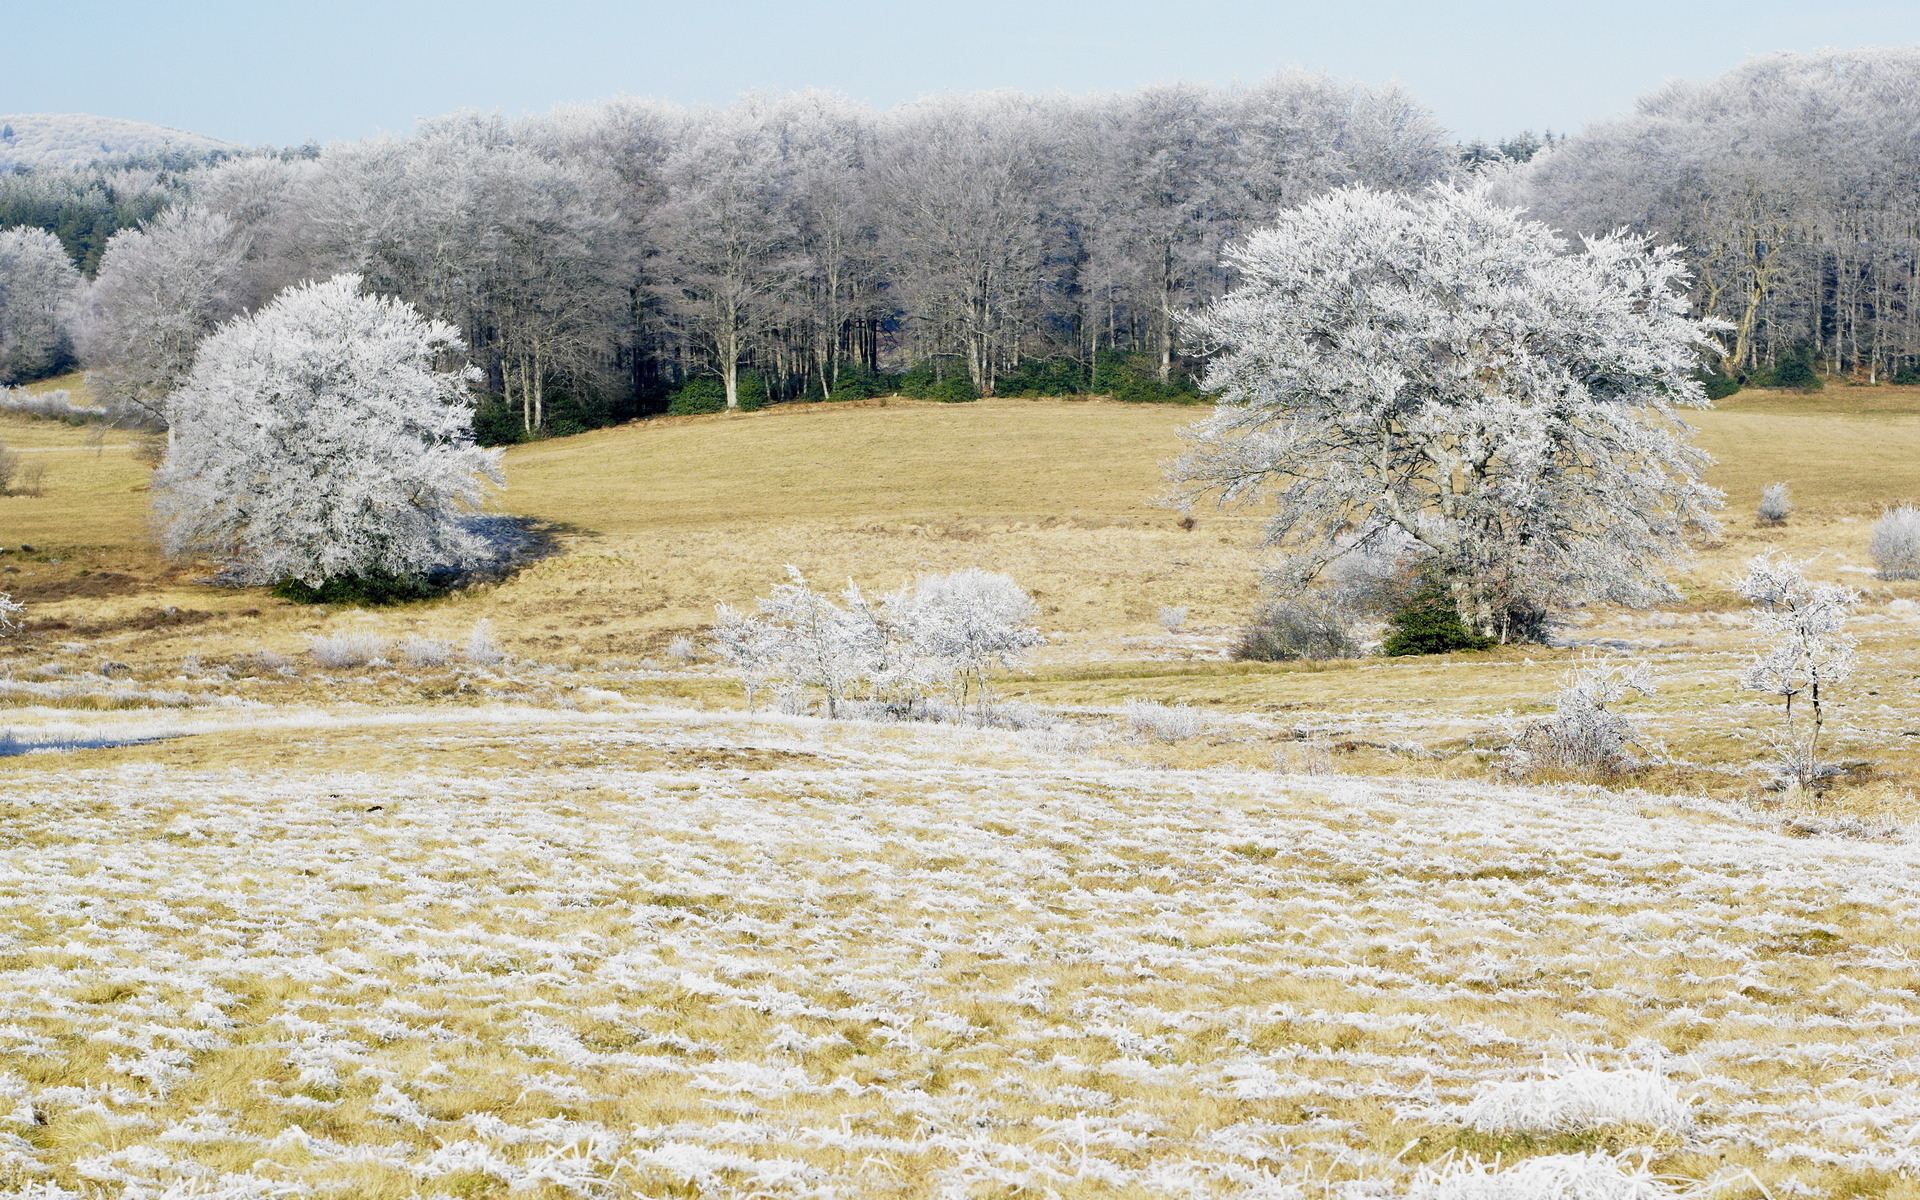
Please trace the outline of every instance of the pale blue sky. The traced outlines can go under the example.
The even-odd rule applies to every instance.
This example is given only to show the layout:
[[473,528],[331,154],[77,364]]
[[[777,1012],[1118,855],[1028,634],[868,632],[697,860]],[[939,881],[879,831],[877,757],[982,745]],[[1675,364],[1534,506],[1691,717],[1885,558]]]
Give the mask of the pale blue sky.
[[1634,98],[1671,77],[1706,78],[1764,51],[1920,43],[1920,4],[1758,0],[1422,3],[1411,0],[1102,0],[975,0],[971,3],[908,4],[861,0],[662,4],[646,0],[143,0],[0,0],[0,112],[80,112],[148,121],[243,143],[343,139],[410,129],[417,118],[470,107],[516,115],[623,92],[689,103],[724,103],[743,90],[829,87],[884,108],[926,92],[1002,87],[1080,93],[1169,80],[1250,81],[1288,64],[1373,83],[1397,78],[1462,138],[1494,138],[1528,127],[1566,131],[1630,107]]

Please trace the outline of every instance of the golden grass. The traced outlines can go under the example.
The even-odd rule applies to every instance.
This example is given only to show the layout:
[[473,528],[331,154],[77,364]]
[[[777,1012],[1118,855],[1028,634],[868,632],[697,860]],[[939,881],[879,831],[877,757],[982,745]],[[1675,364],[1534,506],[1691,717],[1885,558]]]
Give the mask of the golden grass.
[[[1256,600],[1258,514],[1200,512],[1193,531],[1150,501],[1195,409],[1040,401],[832,406],[657,421],[511,449],[503,508],[559,525],[565,551],[499,585],[379,614],[301,606],[197,583],[198,567],[160,563],[147,537],[143,466],[66,425],[0,418],[0,443],[48,458],[47,494],[0,500],[0,587],[30,600],[31,630],[0,645],[0,726],[31,738],[155,739],[68,753],[0,757],[0,959],[16,982],[0,1096],[46,1093],[21,1135],[65,1187],[153,1168],[148,1149],[222,1173],[311,1183],[356,1196],[505,1195],[515,1170],[615,1131],[576,1187],[522,1180],[524,1194],[786,1192],[751,1162],[786,1158],[849,1194],[1239,1195],[1285,1165],[1309,1196],[1460,1153],[1519,1155],[1647,1145],[1661,1168],[1701,1180],[1736,1168],[1826,1194],[1920,1196],[1910,1172],[1846,1159],[1886,1149],[1881,1105],[1911,1087],[1911,925],[1901,851],[1866,840],[1920,818],[1920,620],[1883,608],[1920,590],[1860,574],[1871,516],[1920,492],[1920,390],[1836,388],[1818,397],[1743,396],[1696,420],[1732,507],[1671,612],[1579,614],[1576,647],[1339,664],[1230,664],[1221,651]],[[829,588],[850,576],[871,589],[969,565],[1009,573],[1037,594],[1052,643],[1004,692],[1071,714],[1063,730],[1026,736],[726,716],[740,692],[708,664],[665,661],[659,648],[776,583],[791,562]],[[1862,676],[1839,700],[1835,751],[1878,762],[1874,774],[1825,798],[1755,792],[1771,709],[1731,687],[1750,639],[1722,580],[1767,547],[1816,558],[1816,575],[1868,588]],[[1617,1055],[1639,1038],[1706,1066],[1707,1129],[1491,1137],[1403,1103],[1435,1080],[1448,1101],[1575,1045]],[[1620,797],[1582,786],[1490,791],[1504,714],[1535,715],[1571,661],[1591,653],[1649,660],[1662,690],[1632,708],[1676,757]],[[351,628],[458,639],[485,618],[517,659],[498,668],[319,670],[301,653],[309,636]],[[1130,739],[1114,710],[1131,698],[1202,706],[1214,723],[1176,745]],[[1801,507],[1784,529],[1756,525],[1752,501],[1783,478]],[[181,1077],[137,1058],[198,1038]],[[692,1174],[671,1165],[693,1147],[741,1160]],[[1190,632],[1169,635],[1152,618],[1163,604],[1188,607]],[[755,1092],[742,1064],[798,1072]],[[472,1143],[495,1155],[465,1164],[432,1156]]]

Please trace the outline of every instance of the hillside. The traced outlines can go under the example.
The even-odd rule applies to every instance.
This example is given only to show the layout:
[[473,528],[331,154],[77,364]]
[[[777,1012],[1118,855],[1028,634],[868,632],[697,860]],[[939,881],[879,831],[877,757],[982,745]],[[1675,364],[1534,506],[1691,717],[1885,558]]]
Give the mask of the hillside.
[[174,153],[234,148],[232,144],[205,136],[142,122],[81,114],[26,113],[0,115],[0,170],[79,166],[102,158],[159,156]]
[[[1226,662],[1223,650],[1256,598],[1258,519],[1201,512],[1192,530],[1149,501],[1194,409],[1040,401],[830,406],[653,421],[510,450],[505,507],[551,522],[562,551],[505,582],[432,603],[370,613],[206,586],[148,549],[143,466],[72,426],[0,418],[0,443],[49,465],[44,496],[0,497],[0,587],[30,601],[28,630],[0,643],[1,1097],[20,1114],[0,1154],[0,1183],[36,1179],[43,1200],[92,1195],[596,1196],[600,1195],[1426,1197],[1461,1157],[1587,1172],[1594,1195],[1671,1196],[1638,1165],[1733,1200],[1799,1195],[1920,1196],[1909,1099],[1920,1085],[1913,845],[1920,583],[1878,584],[1862,572],[1866,523],[1882,504],[1920,496],[1920,392],[1839,388],[1821,397],[1742,396],[1700,421],[1735,506],[1672,611],[1580,613],[1562,645],[1410,660],[1265,665]],[[777,581],[791,562],[828,587],[977,565],[1014,574],[1040,597],[1049,645],[1001,689],[1026,701],[1015,730],[838,720],[755,711],[712,660],[666,649]],[[1731,687],[1752,637],[1719,579],[1766,546],[1818,557],[1817,574],[1865,586],[1862,677],[1836,700],[1835,752],[1878,764],[1822,802],[1757,791],[1772,708]],[[1513,785],[1491,764],[1504,730],[1587,655],[1648,662],[1661,691],[1630,709],[1673,758],[1623,789]],[[1123,707],[1139,699],[1196,705],[1204,732],[1172,743],[1143,735]],[[326,670],[305,651],[312,638],[377,638],[381,659]],[[1784,529],[1755,524],[1751,499],[1783,477],[1802,506]],[[484,620],[509,656],[498,663],[459,651]],[[1191,609],[1179,632],[1154,620],[1170,604]]]

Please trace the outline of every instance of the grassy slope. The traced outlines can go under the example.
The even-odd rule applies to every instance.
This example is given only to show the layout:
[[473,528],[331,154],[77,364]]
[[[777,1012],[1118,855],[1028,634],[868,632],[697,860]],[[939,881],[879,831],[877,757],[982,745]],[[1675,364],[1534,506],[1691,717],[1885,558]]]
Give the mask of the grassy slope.
[[[1507,650],[1479,659],[1488,667],[1464,672],[1444,658],[1324,671],[1167,661],[1216,655],[1256,600],[1258,522],[1254,514],[1201,511],[1198,530],[1180,530],[1174,512],[1150,503],[1194,408],[1002,400],[955,406],[896,401],[889,405],[796,407],[751,415],[662,420],[512,449],[504,506],[569,528],[567,552],[486,593],[383,615],[385,629],[457,637],[479,616],[492,619],[513,651],[581,665],[655,655],[672,637],[698,633],[718,600],[747,603],[797,564],[820,584],[892,588],[918,572],[977,566],[1010,573],[1037,594],[1051,639],[1036,675],[1011,686],[1040,703],[1110,705],[1131,696],[1291,715],[1345,739],[1463,747],[1505,709],[1527,706],[1551,690],[1571,651]],[[1762,547],[1817,557],[1826,576],[1859,586],[1868,522],[1882,505],[1920,496],[1920,391],[1838,388],[1819,396],[1745,395],[1697,417],[1702,443],[1717,459],[1711,478],[1732,497],[1726,540],[1706,549],[1686,585],[1693,600],[1674,624],[1653,627],[1629,614],[1592,614],[1582,636],[1629,641],[1666,662],[1668,692],[1651,706],[1688,757],[1744,762],[1753,752],[1706,714],[1740,702],[1727,683],[1746,642],[1743,625],[1697,612],[1736,606],[1718,583]],[[148,550],[143,470],[119,451],[92,452],[79,429],[21,420],[0,423],[0,440],[51,461],[47,496],[0,499],[0,543],[33,542],[43,553],[6,558],[0,578],[45,617],[136,622],[157,608],[261,615],[202,622],[184,643],[176,630],[128,632],[116,655],[228,655],[262,647],[297,655],[306,638],[343,618],[192,583],[192,571],[167,570]],[[1890,700],[1913,647],[1907,622],[1866,627],[1878,643],[1863,690],[1884,691],[1855,734],[1857,756],[1904,758],[1909,740],[1891,736],[1920,717]],[[1750,512],[1761,486],[1788,479],[1802,510],[1785,530],[1756,527]],[[1191,636],[1168,638],[1153,622],[1161,606],[1189,608]],[[686,679],[676,693],[726,698],[728,684]],[[1873,585],[1879,600],[1920,593],[1915,584]],[[1085,665],[1143,661],[1120,672]],[[1407,766],[1368,758],[1368,770]]]

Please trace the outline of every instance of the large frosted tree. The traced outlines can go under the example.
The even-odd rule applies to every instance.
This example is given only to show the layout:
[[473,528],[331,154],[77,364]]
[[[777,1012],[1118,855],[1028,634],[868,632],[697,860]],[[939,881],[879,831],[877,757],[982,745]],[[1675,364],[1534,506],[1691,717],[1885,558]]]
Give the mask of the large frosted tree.
[[1350,187],[1294,209],[1232,251],[1243,284],[1191,321],[1194,338],[1216,352],[1205,382],[1222,400],[1175,471],[1188,497],[1263,498],[1274,506],[1268,541],[1287,555],[1281,577],[1304,588],[1345,553],[1401,545],[1450,586],[1467,617],[1485,634],[1508,639],[1537,633],[1547,610],[1598,599],[1641,604],[1668,593],[1662,571],[1682,555],[1687,533],[1712,528],[1719,496],[1698,479],[1706,456],[1692,447],[1677,410],[1707,403],[1693,372],[1716,347],[1709,324],[1690,318],[1677,253],[1625,235],[1587,240],[1576,252],[1547,228],[1469,191],[1441,188],[1410,197]]
[[498,453],[472,445],[471,370],[440,370],[439,361],[462,348],[456,331],[395,299],[362,295],[358,276],[346,275],[288,290],[259,312],[234,320],[204,340],[185,383],[167,403],[175,438],[156,478],[156,504],[169,554],[200,554],[218,560],[230,579],[251,584],[417,575],[436,567],[469,563],[484,551],[464,520],[500,481]]
[[120,231],[108,243],[98,275],[89,290],[81,324],[83,355],[94,391],[112,407],[149,425],[169,424],[169,397],[184,379],[201,339],[242,305],[245,248],[231,219],[195,207],[171,208],[141,228]]
[[0,385],[20,383],[49,375],[70,365],[72,348],[69,333],[70,308],[82,282],[56,237],[41,229],[18,228],[0,231]]

